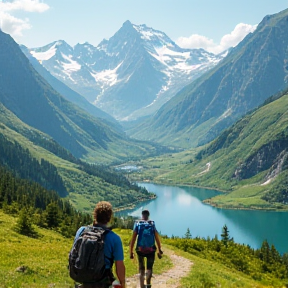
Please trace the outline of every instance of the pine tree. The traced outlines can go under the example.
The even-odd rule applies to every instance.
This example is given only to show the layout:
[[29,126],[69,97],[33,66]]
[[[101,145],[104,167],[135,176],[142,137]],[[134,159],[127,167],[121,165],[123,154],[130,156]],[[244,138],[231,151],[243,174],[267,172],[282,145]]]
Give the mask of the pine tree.
[[29,217],[28,212],[26,209],[22,209],[20,213],[19,217],[17,221],[15,229],[18,233],[28,236],[32,237],[36,237],[37,234],[34,229],[32,225],[32,220],[30,216]]
[[184,236],[185,239],[191,239],[192,237],[191,233],[189,228],[187,228],[187,230]]
[[225,246],[226,248],[228,245],[229,240],[230,242],[229,231],[227,225],[225,224],[222,229],[221,240]]
[[50,203],[46,208],[46,214],[47,212],[46,220],[48,227],[52,228],[57,227],[59,226],[60,222],[59,208],[56,203]]

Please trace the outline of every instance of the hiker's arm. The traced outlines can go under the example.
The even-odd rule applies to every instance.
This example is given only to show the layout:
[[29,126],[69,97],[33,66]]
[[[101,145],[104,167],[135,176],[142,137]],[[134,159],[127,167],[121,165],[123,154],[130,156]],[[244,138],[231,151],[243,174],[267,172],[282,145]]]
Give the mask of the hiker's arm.
[[118,260],[120,261],[115,261],[115,264],[117,277],[122,287],[123,288],[127,287],[125,285],[125,266],[123,260]]
[[130,244],[130,258],[132,254],[133,256],[133,250],[134,246],[137,236],[137,232],[135,231],[134,230]]
[[156,231],[155,232],[155,238],[159,252],[162,254],[161,245],[159,233]]

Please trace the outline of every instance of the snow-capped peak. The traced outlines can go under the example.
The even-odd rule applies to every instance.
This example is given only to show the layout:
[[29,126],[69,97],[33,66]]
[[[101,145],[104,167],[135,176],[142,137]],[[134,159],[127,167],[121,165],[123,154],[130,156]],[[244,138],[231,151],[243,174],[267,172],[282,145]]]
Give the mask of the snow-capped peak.
[[135,118],[151,114],[183,87],[197,77],[218,63],[223,57],[212,54],[202,49],[182,49],[171,40],[165,33],[146,26],[145,24],[136,25],[127,20],[118,31],[107,40],[105,39],[96,47],[87,42],[70,47],[64,40],[56,41],[41,48],[30,49],[32,55],[39,60],[50,73],[87,98],[90,102],[95,103],[98,107],[111,114],[118,119]]
[[142,39],[149,42],[153,42],[153,45],[156,47],[160,47],[165,45],[171,47],[179,48],[166,34],[160,31],[154,29],[150,27],[148,27],[144,24],[138,25],[132,24],[134,29],[141,35],[141,39]]

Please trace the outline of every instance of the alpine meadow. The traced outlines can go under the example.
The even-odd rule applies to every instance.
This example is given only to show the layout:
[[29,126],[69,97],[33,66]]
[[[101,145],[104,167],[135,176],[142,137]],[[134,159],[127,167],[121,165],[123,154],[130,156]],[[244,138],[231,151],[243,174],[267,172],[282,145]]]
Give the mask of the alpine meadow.
[[[199,27],[192,21],[201,21],[196,13],[205,4],[182,0],[178,3],[140,1],[137,5],[129,0],[125,9],[124,1],[88,2],[67,1],[3,0],[0,6],[0,288],[50,287],[100,287],[95,281],[74,281],[68,268],[68,257],[78,249],[95,232],[95,227],[106,229],[101,236],[106,262],[121,285],[101,282],[101,287],[154,288],[253,288],[288,287],[288,8],[265,14],[257,20],[261,11],[272,11],[279,3],[270,4],[256,12],[255,3],[243,3],[242,7],[251,5],[251,11],[244,11],[221,1],[217,4],[209,0]],[[149,251],[153,256],[152,267],[141,268],[141,256],[151,262],[140,242],[142,220],[154,238]],[[228,27],[233,21],[256,21],[249,24],[239,23],[231,33],[222,37],[218,44],[209,36],[201,36],[197,30],[218,34]],[[97,212],[98,203],[111,203],[114,212],[102,223],[104,206]],[[108,232],[121,247],[108,248]],[[107,32],[107,36],[96,45],[90,32],[96,40]],[[190,28],[191,37],[179,36]],[[137,238],[135,257],[131,250]],[[89,233],[81,227],[94,226]],[[227,16],[217,19],[226,8]],[[112,259],[106,256],[107,248],[113,255]]]

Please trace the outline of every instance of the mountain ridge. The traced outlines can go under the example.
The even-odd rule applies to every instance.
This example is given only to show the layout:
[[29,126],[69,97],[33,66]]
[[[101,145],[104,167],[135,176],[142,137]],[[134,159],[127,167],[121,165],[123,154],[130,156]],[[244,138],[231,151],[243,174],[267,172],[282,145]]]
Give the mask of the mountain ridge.
[[96,47],[88,43],[78,44],[72,47],[62,40],[56,41],[43,47],[29,49],[31,53],[51,74],[82,95],[90,102],[92,102],[98,107],[121,121],[135,120],[153,113],[179,90],[215,65],[227,55],[223,54],[218,56],[201,49],[183,49],[173,42],[165,33],[143,25],[136,25],[127,20],[117,32],[107,40],[105,39]]
[[7,34],[0,32],[0,58],[1,62],[0,71],[0,102],[23,122],[49,135],[62,146],[68,150],[75,156],[79,158],[87,158],[95,162],[96,158],[99,162],[106,161],[118,161],[126,157],[133,157],[137,154],[137,150],[140,155],[154,153],[161,147],[139,141],[131,140],[114,124],[110,124],[92,116],[63,97],[46,82],[30,63],[14,40]]
[[267,98],[284,89],[288,86],[287,46],[288,42],[285,36],[288,32],[287,24],[288,9],[274,15],[265,17],[254,32],[247,35],[235,48],[231,49],[227,56],[217,65],[190,84],[160,108],[151,119],[129,131],[129,134],[136,138],[177,145],[188,148],[202,145],[216,138],[222,130],[230,126],[244,114],[262,104]]
[[38,73],[58,92],[68,100],[81,108],[86,111],[93,116],[97,118],[102,118],[103,120],[107,120],[113,124],[117,125],[120,130],[120,124],[111,116],[103,111],[99,109],[94,105],[89,102],[82,96],[70,88],[53,76],[52,76],[50,72],[41,65],[30,53],[26,46],[20,45],[22,51],[28,59]]
[[227,209],[258,209],[288,211],[288,192],[287,188],[288,164],[288,123],[287,119],[288,89],[280,93],[269,98],[261,107],[249,112],[230,127],[226,129],[214,140],[204,146],[187,150],[171,157],[158,157],[149,163],[144,160],[137,164],[146,167],[152,166],[147,172],[143,171],[143,175],[135,175],[135,179],[140,182],[147,178],[153,182],[174,185],[188,185],[216,189],[224,192],[220,195],[204,201],[208,204]]

